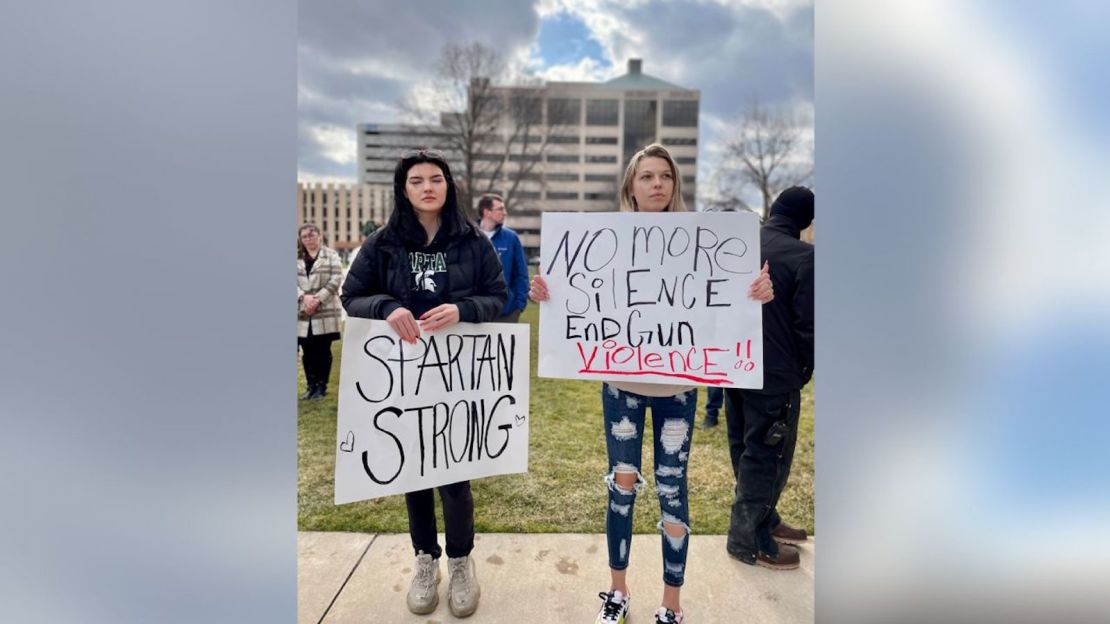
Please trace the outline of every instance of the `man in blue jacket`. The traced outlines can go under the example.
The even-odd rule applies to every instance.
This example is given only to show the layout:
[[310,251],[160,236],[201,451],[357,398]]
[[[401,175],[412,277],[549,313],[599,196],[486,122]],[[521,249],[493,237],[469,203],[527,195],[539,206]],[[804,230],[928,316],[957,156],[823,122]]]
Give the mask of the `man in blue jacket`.
[[494,194],[486,194],[481,197],[478,204],[479,224],[480,229],[491,241],[500,259],[503,268],[505,281],[508,288],[508,299],[498,318],[493,322],[513,323],[517,322],[528,301],[529,277],[523,248],[518,236],[513,230],[503,225],[506,217],[507,211],[501,196]]

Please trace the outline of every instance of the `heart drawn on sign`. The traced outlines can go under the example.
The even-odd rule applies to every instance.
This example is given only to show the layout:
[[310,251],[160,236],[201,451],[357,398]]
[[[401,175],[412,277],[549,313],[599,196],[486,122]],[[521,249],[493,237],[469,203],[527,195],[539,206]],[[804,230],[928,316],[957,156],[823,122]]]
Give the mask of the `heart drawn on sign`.
[[340,449],[345,452],[352,452],[354,443],[354,436],[353,431],[348,431],[346,438],[344,441],[340,443]]
[[515,418],[515,426],[519,426],[525,423],[526,417],[522,415],[516,415]]

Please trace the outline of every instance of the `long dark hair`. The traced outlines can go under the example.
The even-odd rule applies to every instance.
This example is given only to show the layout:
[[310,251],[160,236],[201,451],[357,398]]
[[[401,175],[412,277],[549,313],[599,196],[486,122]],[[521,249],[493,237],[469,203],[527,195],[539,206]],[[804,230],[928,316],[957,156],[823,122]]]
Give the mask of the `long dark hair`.
[[443,173],[447,186],[446,200],[440,214],[440,234],[451,237],[459,235],[471,229],[458,206],[458,196],[454,180],[444,155],[437,150],[419,149],[404,152],[394,170],[394,207],[382,235],[394,237],[408,244],[423,247],[427,240],[427,234],[417,219],[414,208],[405,193],[408,172],[415,165],[425,163],[436,165]]

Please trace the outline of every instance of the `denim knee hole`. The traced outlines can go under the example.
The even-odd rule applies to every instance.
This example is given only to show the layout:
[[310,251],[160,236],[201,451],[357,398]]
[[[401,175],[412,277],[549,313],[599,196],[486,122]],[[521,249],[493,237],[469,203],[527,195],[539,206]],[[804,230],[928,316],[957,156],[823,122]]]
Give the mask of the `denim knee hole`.
[[610,432],[614,439],[621,441],[627,441],[632,440],[638,437],[639,433],[636,426],[626,415],[620,421],[611,423]]
[[671,455],[680,452],[683,446],[688,439],[690,425],[685,419],[677,418],[669,418],[665,420],[660,433],[659,440],[666,454]]
[[[645,481],[640,471],[630,464],[620,463],[612,467],[612,471],[604,477],[604,480],[610,490],[618,495],[629,496],[634,496],[640,492],[645,485]],[[616,481],[616,474],[634,474],[636,478],[634,483],[631,489],[627,489]]]
[[[672,550],[677,551],[681,550],[690,532],[690,528],[688,524],[675,516],[664,512],[662,515],[662,519],[658,522],[657,527],[665,538]],[[677,526],[683,529],[682,535],[678,536],[671,535],[665,528],[665,524],[673,526]]]

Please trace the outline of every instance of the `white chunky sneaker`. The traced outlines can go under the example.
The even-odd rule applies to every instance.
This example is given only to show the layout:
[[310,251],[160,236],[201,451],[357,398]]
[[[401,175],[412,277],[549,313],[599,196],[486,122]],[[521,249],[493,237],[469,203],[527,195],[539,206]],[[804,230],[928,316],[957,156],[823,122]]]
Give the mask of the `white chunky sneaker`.
[[474,560],[468,556],[456,558],[448,558],[449,583],[448,590],[448,602],[450,611],[455,617],[462,618],[467,617],[474,613],[478,605],[480,594],[480,590],[476,576]]
[[660,606],[655,615],[656,624],[683,624],[684,620],[683,613],[681,612],[677,613],[665,607]]
[[613,590],[609,592],[602,592],[598,594],[603,602],[602,607],[595,620],[595,624],[625,624],[628,616],[630,601],[629,597],[624,595],[619,590]]
[[431,613],[438,606],[438,599],[437,586],[441,579],[438,560],[432,558],[431,555],[421,552],[416,556],[415,571],[407,597],[407,606],[412,613],[421,615]]

